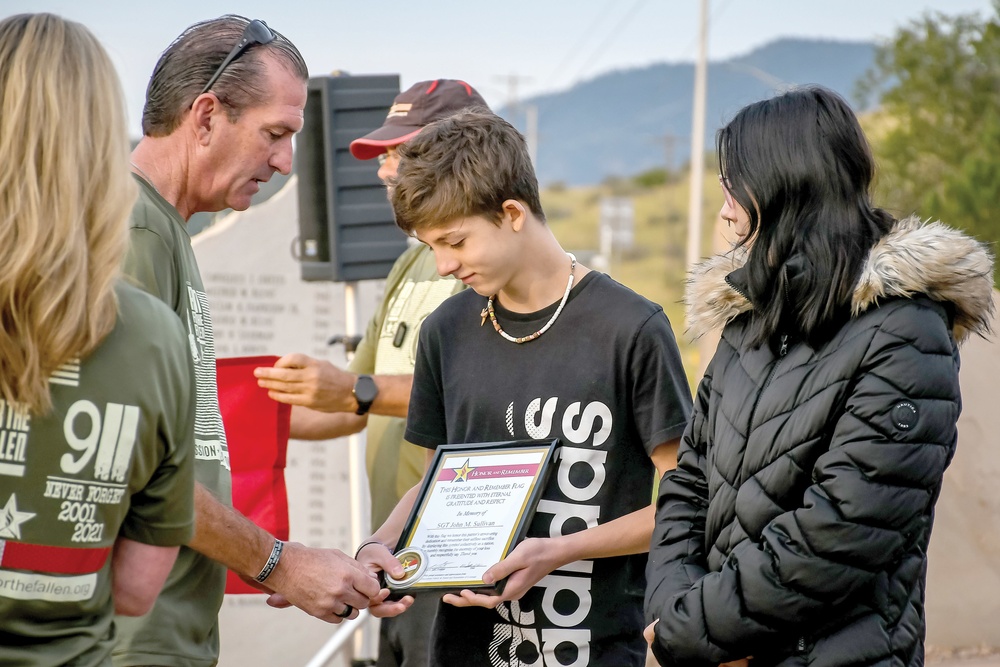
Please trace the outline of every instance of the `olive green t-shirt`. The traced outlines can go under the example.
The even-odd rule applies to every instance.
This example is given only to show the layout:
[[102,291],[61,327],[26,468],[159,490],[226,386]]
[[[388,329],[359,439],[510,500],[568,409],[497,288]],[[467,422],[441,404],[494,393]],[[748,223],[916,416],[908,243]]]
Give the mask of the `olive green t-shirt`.
[[[228,449],[218,403],[213,329],[208,301],[186,226],[176,209],[162,198],[151,185],[136,176],[141,191],[131,217],[130,246],[125,265],[126,273],[144,289],[166,303],[179,317],[186,331],[197,385],[197,403],[194,429],[195,479],[226,505],[231,505],[231,480]],[[225,587],[226,569],[220,564],[184,546],[152,611],[141,618],[122,618],[119,622],[120,636],[113,654],[115,666],[158,665],[165,667],[211,666],[217,662],[219,650],[218,615]]]
[[[419,329],[424,320],[447,298],[464,289],[464,285],[453,278],[438,276],[433,253],[428,246],[421,244],[408,249],[397,259],[386,281],[384,299],[370,322],[348,369],[356,374],[413,374]],[[403,494],[422,479],[425,466],[426,450],[403,441],[405,419],[370,414],[367,422],[366,463],[371,492],[372,528],[376,528],[384,522]]]
[[53,410],[43,415],[31,415],[21,406],[0,400],[0,664],[27,667],[111,665],[114,608],[111,591],[111,549],[118,535],[154,546],[177,546],[190,539],[193,531],[193,428],[195,404],[194,378],[188,359],[186,336],[177,318],[162,304],[136,288],[123,284],[118,286],[119,314],[115,328],[88,357],[62,365],[49,379]]

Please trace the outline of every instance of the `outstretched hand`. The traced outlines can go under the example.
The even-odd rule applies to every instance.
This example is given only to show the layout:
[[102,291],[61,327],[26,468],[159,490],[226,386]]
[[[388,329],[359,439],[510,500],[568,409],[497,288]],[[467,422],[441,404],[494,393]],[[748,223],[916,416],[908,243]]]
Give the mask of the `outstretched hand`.
[[353,393],[356,376],[335,366],[328,362],[315,359],[304,354],[295,353],[286,355],[277,360],[273,367],[258,367],[253,371],[259,386],[268,390],[269,397],[276,401],[292,405],[298,405],[324,412],[354,412],[357,406]]

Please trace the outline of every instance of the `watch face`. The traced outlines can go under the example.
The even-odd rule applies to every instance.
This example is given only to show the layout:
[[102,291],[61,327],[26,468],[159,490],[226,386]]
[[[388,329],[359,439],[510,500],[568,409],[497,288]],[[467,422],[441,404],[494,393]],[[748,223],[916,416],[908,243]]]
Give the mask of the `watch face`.
[[378,391],[373,379],[367,375],[360,375],[358,378],[354,387],[354,394],[359,404],[369,404],[374,400],[377,395]]

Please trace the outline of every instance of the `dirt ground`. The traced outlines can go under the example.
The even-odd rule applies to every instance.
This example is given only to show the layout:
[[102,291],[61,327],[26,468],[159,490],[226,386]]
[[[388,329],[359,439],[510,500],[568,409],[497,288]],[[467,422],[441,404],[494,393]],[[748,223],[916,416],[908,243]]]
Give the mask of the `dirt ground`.
[[[1000,647],[981,646],[976,648],[950,649],[940,649],[929,645],[926,650],[926,664],[935,667],[1000,667]],[[647,657],[647,667],[658,667],[655,659],[650,652]]]
[[980,646],[982,647],[946,650],[928,646],[926,653],[926,661],[928,665],[934,665],[938,667],[1000,667],[1000,647]]

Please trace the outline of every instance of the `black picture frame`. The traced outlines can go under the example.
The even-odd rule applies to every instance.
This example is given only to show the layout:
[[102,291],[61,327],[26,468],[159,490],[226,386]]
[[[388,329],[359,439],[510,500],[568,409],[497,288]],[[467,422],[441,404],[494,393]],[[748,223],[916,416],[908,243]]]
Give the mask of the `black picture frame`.
[[[418,529],[425,516],[432,492],[446,470],[456,471],[456,483],[460,468],[445,468],[446,462],[465,457],[464,467],[469,467],[468,476],[488,484],[487,479],[498,479],[494,477],[476,477],[476,467],[469,464],[477,458],[484,462],[490,455],[515,456],[519,454],[538,452],[540,457],[531,482],[524,496],[516,524],[501,536],[507,539],[498,561],[505,557],[525,538],[536,508],[552,473],[560,439],[515,440],[465,444],[452,444],[439,446],[425,475],[414,504],[393,551],[408,570],[408,574],[415,573],[412,579],[397,582],[388,576],[383,583],[393,591],[394,596],[432,590],[438,593],[468,589],[490,594],[501,594],[507,579],[501,580],[492,585],[486,584],[480,579],[466,579],[442,582],[427,581],[422,578],[427,557],[420,554],[426,551],[424,544],[414,544],[413,539],[419,536]],[[410,568],[412,559],[424,559],[423,563]],[[441,516],[429,520],[441,523]]]

